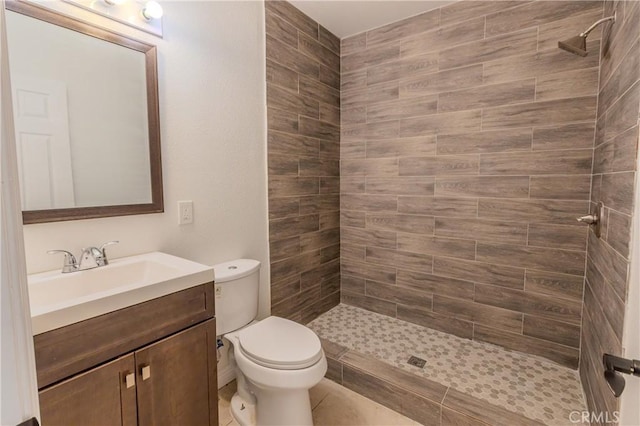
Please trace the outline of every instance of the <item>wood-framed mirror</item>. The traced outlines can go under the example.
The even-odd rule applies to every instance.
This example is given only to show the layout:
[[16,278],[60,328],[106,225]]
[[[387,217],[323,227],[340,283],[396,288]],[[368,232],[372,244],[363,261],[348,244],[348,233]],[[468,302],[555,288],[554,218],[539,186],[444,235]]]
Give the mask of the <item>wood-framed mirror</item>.
[[163,212],[163,200],[156,46],[88,24],[37,5],[19,0],[6,0],[7,34],[22,206],[24,224]]

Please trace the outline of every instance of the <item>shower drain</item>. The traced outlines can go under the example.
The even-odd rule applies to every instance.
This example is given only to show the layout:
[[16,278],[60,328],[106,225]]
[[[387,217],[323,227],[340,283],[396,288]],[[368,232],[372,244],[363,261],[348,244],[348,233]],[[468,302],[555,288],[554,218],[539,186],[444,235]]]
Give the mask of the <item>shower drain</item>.
[[424,368],[425,364],[426,364],[426,360],[423,359],[415,356],[410,356],[410,357],[407,362],[409,364],[415,366],[419,368]]

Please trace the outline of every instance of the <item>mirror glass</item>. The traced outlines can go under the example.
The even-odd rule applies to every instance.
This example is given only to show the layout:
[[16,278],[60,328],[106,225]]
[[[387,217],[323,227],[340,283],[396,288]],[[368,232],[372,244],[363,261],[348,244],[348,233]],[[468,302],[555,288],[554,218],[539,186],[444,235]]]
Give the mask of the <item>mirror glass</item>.
[[25,223],[142,213],[162,211],[162,195],[160,171],[155,47],[89,25],[26,3],[11,1],[7,3],[7,34],[20,184]]

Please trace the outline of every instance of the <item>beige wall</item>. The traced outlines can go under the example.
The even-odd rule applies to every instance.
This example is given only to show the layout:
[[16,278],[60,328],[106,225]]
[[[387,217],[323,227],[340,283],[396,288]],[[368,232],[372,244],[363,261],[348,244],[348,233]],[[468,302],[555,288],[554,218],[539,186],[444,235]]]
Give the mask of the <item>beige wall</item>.
[[[32,273],[62,267],[62,258],[45,254],[48,249],[63,248],[78,254],[81,248],[116,239],[121,243],[110,248],[110,256],[117,257],[158,250],[210,265],[241,257],[253,258],[262,261],[260,314],[265,316],[269,311],[269,277],[267,229],[267,209],[264,58],[264,24],[263,5],[259,2],[164,2],[164,40],[121,25],[118,30],[158,46],[158,63],[165,213],[24,226],[28,271]],[[178,226],[177,200],[194,200],[194,221],[192,225]]]
[[269,210],[271,277],[271,299],[273,314],[306,323],[340,302],[339,146],[340,134],[340,41],[332,34],[288,3],[280,1],[265,2],[266,33],[268,134]]
[[599,33],[595,32],[588,40],[589,56],[583,58],[558,49],[556,41],[575,35],[602,16],[602,2],[467,2],[463,1],[342,40],[341,217],[342,302],[351,304],[439,330],[541,356],[572,367],[578,367],[587,228],[574,219],[588,213],[598,77]]
[[606,207],[603,219],[603,235],[599,240],[591,231],[589,237],[585,289],[580,372],[590,410],[597,412],[608,412],[609,418],[613,418],[613,411],[618,410],[618,402],[608,388],[603,376],[602,354],[607,352],[618,356],[637,357],[637,354],[624,354],[622,345],[624,318],[629,288],[630,241],[634,194],[638,137],[638,118],[640,110],[640,3],[633,1],[612,2],[606,1],[605,6],[605,16],[616,13],[617,21],[604,33],[600,72],[597,127],[595,143],[591,200],[592,204],[602,201]]

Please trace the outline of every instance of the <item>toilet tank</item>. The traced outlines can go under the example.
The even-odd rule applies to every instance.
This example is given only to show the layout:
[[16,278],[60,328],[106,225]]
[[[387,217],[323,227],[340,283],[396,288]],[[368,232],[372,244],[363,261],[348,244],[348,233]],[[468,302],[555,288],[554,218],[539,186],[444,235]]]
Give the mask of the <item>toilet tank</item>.
[[258,309],[259,276],[260,262],[252,259],[239,259],[215,265],[214,266],[216,330],[216,335],[222,335],[238,329],[248,324],[256,318]]

